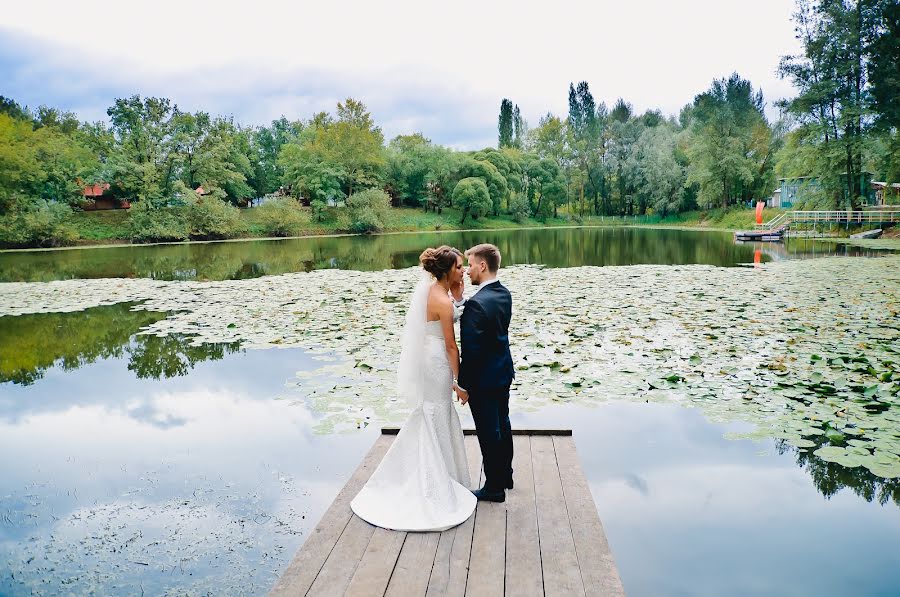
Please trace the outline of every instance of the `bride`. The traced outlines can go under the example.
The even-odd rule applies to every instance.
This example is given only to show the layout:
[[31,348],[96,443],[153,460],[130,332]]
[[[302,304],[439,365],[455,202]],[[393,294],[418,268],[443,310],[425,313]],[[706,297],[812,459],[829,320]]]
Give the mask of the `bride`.
[[456,384],[460,361],[453,323],[458,319],[449,295],[450,286],[463,283],[463,256],[456,248],[442,247],[425,249],[419,259],[425,273],[413,293],[402,337],[402,348],[398,371],[398,391],[414,408],[376,470],[351,503],[351,508],[359,517],[376,526],[399,531],[442,531],[464,522],[475,510],[476,498],[468,488],[470,484],[462,430],[452,399],[453,390],[464,405],[469,395]]

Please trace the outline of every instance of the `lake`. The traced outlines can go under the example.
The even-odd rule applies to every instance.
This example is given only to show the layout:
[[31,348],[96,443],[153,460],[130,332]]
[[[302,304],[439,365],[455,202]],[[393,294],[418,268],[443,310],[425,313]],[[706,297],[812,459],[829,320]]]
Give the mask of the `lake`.
[[570,427],[627,593],[634,595],[894,595],[900,585],[900,378],[897,367],[900,256],[799,238],[783,244],[734,244],[730,233],[661,229],[597,228],[410,234],[0,253],[0,438],[0,595],[223,593],[266,594],[386,423],[402,423],[404,408],[389,401],[395,337],[419,252],[427,246],[495,242],[505,257],[501,277],[513,290],[518,321],[511,333],[518,377],[511,409],[514,427]]

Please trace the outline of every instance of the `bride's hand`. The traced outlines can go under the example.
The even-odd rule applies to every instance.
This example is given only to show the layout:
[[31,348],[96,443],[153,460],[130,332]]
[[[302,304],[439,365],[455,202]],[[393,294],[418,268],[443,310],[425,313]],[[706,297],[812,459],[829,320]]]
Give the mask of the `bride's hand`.
[[453,388],[461,404],[465,405],[469,399],[469,395],[467,391],[462,389],[456,384],[454,384]]
[[451,295],[457,302],[462,300],[463,296],[464,288],[464,282],[461,278],[458,282],[451,283],[450,290]]

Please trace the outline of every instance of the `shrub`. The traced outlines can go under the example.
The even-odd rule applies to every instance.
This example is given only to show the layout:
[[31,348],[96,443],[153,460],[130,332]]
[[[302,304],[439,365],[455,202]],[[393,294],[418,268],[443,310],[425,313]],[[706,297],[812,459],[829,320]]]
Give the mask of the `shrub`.
[[281,198],[271,200],[255,208],[257,219],[264,233],[271,236],[291,236],[300,234],[309,223],[309,218],[298,201],[292,198]]
[[71,244],[78,238],[77,233],[69,220],[72,215],[72,209],[66,204],[45,200],[27,201],[19,199],[12,202],[10,211],[0,218],[0,244],[16,247],[55,247]]
[[155,207],[149,200],[142,200],[133,204],[129,211],[129,226],[131,239],[135,242],[158,242],[186,240],[191,231],[184,215],[184,208]]
[[244,231],[244,226],[240,218],[239,209],[215,197],[205,196],[189,204],[187,208],[187,217],[189,228],[189,236],[193,239],[205,240],[230,238],[238,235]]
[[351,195],[346,201],[349,220],[349,231],[359,233],[377,232],[383,230],[390,210],[390,197],[381,189],[367,189]]

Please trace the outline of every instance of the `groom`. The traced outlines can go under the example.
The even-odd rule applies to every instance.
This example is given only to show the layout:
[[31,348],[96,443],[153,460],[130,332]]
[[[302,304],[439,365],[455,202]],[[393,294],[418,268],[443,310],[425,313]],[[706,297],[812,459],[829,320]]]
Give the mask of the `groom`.
[[484,462],[485,483],[483,487],[473,492],[479,500],[505,502],[505,490],[513,488],[512,471],[513,445],[509,414],[509,389],[514,376],[514,369],[510,351],[508,335],[512,309],[511,293],[497,279],[501,258],[498,248],[491,244],[480,244],[466,251],[469,277],[479,288],[471,298],[463,299],[462,283],[451,288],[456,305],[466,304],[460,320],[461,360],[458,385],[468,392],[468,403],[471,409]]

